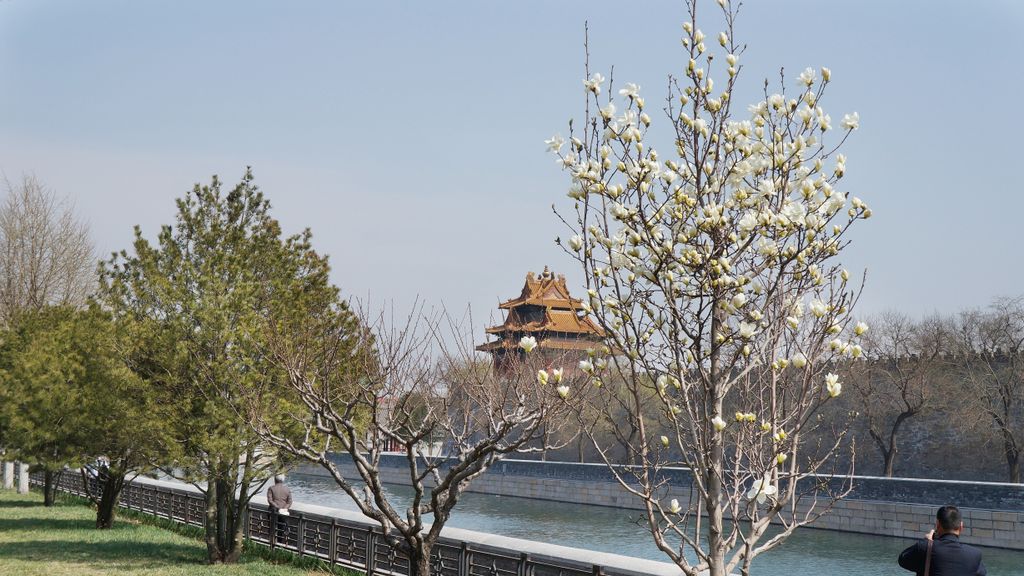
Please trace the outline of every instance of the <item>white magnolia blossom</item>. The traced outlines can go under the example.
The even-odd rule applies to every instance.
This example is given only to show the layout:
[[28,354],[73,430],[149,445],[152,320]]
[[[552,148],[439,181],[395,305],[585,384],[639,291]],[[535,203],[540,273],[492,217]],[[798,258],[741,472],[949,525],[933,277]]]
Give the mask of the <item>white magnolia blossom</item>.
[[869,328],[865,322],[861,321],[856,324],[854,328],[854,333],[858,336],[860,336],[867,332]]
[[634,83],[626,83],[624,88],[620,89],[619,92],[620,95],[631,99],[639,96],[640,87]]
[[615,114],[616,108],[613,102],[609,101],[605,106],[600,109],[600,115],[606,120],[610,120]]
[[809,306],[810,310],[815,317],[820,318],[827,314],[828,310],[828,305],[819,299],[815,299],[811,301]]
[[600,73],[595,73],[588,79],[582,80],[586,90],[593,92],[595,95],[599,95],[601,91],[601,85],[605,79]]
[[669,507],[669,511],[674,514],[679,513],[682,509],[677,499],[673,498],[670,502]]
[[538,382],[542,385],[547,385],[549,381],[549,374],[546,370],[542,369],[537,371],[537,378]]
[[740,230],[746,233],[752,232],[758,225],[757,215],[752,211],[746,211],[741,217],[738,223]]
[[833,373],[828,373],[825,378],[826,389],[830,398],[834,398],[840,395],[842,390],[842,386],[837,375]]
[[582,236],[578,235],[573,235],[569,240],[569,245],[572,250],[577,252],[581,250],[583,246],[584,242]]
[[584,359],[585,360],[580,360],[578,366],[581,371],[587,374],[592,374],[594,371],[594,366],[592,362],[588,360]]
[[806,68],[800,75],[798,79],[801,83],[808,87],[812,86],[815,81],[815,71],[811,68]]
[[551,376],[555,383],[557,384],[561,382],[563,378],[563,368],[557,368],[552,370]]
[[537,347],[537,342],[535,338],[531,336],[525,336],[520,339],[519,343],[519,347],[528,353]]
[[745,294],[740,292],[733,296],[731,302],[733,306],[738,309],[743,307],[747,303],[747,298]]
[[564,399],[568,396],[570,389],[568,385],[562,384],[564,385],[560,385],[555,389],[560,398]]
[[754,323],[741,322],[739,325],[739,336],[744,339],[748,339],[752,338],[755,334],[757,330],[757,325]]
[[775,496],[777,492],[777,488],[772,484],[770,476],[766,475],[763,479],[755,480],[746,497],[751,500],[755,499],[759,504],[763,504],[767,498]]
[[721,417],[716,415],[711,421],[713,427],[716,431],[720,431],[724,430],[727,426],[727,424]]
[[800,369],[804,368],[808,362],[806,356],[802,352],[798,352],[792,356],[791,361],[794,367]]
[[559,134],[557,134],[548,139],[544,141],[547,146],[549,152],[559,153],[561,149],[565,142],[565,139]]
[[856,112],[852,112],[854,113],[844,115],[841,124],[842,128],[849,130],[856,130],[859,126],[859,114]]

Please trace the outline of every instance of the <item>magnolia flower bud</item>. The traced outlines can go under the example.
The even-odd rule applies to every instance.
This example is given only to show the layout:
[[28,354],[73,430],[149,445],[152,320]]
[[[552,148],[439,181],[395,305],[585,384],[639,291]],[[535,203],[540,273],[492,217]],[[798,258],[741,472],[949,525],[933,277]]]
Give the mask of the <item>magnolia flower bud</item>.
[[726,428],[727,424],[720,416],[715,416],[711,421],[713,428],[717,431],[721,431]]
[[674,514],[681,512],[681,507],[677,499],[671,499],[669,507],[669,511]]
[[782,464],[786,461],[788,457],[787,454],[778,454],[776,458],[777,464],[781,465]]
[[583,238],[578,235],[573,235],[569,240],[569,245],[572,250],[577,251],[581,250],[583,246]]
[[542,385],[547,385],[549,381],[549,373],[545,370],[542,369],[537,371],[537,378],[538,382]]
[[842,386],[837,375],[833,373],[828,373],[825,378],[826,389],[830,398],[835,398],[841,394]]
[[669,439],[667,436],[663,435],[661,437],[660,435],[660,440],[663,447],[668,448],[669,446]]
[[718,40],[721,46],[725,47],[727,45],[728,41],[728,37],[725,32],[721,32],[718,37]]
[[564,400],[568,395],[570,390],[567,385],[561,385],[556,388],[557,394]]

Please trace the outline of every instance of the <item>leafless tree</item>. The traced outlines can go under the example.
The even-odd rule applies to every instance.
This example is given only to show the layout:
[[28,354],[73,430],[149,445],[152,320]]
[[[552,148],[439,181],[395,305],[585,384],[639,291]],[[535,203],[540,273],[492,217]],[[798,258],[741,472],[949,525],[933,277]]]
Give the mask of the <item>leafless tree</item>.
[[18,184],[5,179],[7,194],[0,208],[0,315],[0,322],[8,327],[19,310],[38,309],[47,305],[82,304],[95,285],[95,256],[88,225],[76,216],[71,206],[31,175],[25,175]]
[[959,367],[969,390],[963,397],[962,418],[968,420],[976,417],[991,423],[1000,441],[1006,462],[1009,482],[1020,483],[1022,453],[1024,449],[1024,297],[998,299],[985,311],[977,310],[962,312],[956,320],[957,358]]
[[[465,488],[493,464],[511,453],[536,452],[558,446],[562,425],[570,420],[568,407],[572,389],[571,376],[551,369],[550,358],[527,354],[525,364],[497,373],[476,357],[470,337],[444,315],[427,317],[417,311],[398,324],[382,314],[371,317],[361,313],[363,333],[308,333],[319,329],[315,321],[290,328],[299,332],[272,334],[267,353],[286,375],[286,385],[296,396],[299,406],[290,416],[302,428],[299,435],[278,430],[255,410],[252,421],[260,436],[275,447],[323,466],[365,515],[379,523],[393,547],[408,559],[410,575],[431,575],[434,546]],[[413,493],[410,507],[400,511],[385,490],[380,468],[381,454],[397,447],[404,452]],[[348,478],[332,457],[335,451],[345,454],[359,476]],[[338,346],[338,340],[358,338],[357,346]],[[435,443],[442,438],[448,453],[439,456]],[[333,353],[342,348],[354,351],[344,356]]]
[[884,472],[887,477],[892,477],[899,449],[900,432],[911,419],[921,416],[933,407],[940,394],[937,390],[937,382],[948,374],[949,362],[945,357],[950,350],[949,333],[943,320],[937,315],[917,322],[899,311],[887,311],[868,323],[873,327],[866,336],[864,360],[848,363],[850,376],[847,380],[860,399],[858,407],[868,434],[882,459]]

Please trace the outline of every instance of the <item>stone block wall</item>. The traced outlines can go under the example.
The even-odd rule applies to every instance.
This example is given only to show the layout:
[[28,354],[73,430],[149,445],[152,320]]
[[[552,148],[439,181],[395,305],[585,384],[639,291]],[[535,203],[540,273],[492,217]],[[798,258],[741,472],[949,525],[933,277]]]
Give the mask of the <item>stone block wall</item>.
[[[871,477],[854,477],[853,491],[813,524],[815,528],[909,538],[919,537],[934,527],[936,508],[944,504],[954,504],[962,509],[965,523],[964,539],[972,544],[1024,550],[1024,484],[1015,484]],[[621,488],[605,465],[515,460],[505,460],[496,464],[471,484],[469,491],[481,493],[634,509],[642,508],[642,501]],[[384,456],[381,461],[382,480],[389,483],[409,484],[405,456]],[[688,494],[690,475],[687,469],[665,470],[669,483],[680,496]],[[347,476],[358,476],[347,455],[336,455],[335,462]],[[318,467],[306,466],[299,473],[318,474],[325,473]]]

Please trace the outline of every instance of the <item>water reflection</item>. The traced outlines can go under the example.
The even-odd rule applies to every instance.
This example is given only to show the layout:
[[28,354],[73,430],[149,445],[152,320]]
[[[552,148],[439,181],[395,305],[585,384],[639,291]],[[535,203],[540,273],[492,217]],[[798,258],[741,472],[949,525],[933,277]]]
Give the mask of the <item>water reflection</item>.
[[[456,507],[449,522],[450,526],[561,545],[665,561],[666,557],[654,546],[639,511],[513,497],[466,493]],[[912,542],[907,539],[807,529],[799,531],[779,548],[755,560],[753,572],[759,576],[790,576],[808,574],[825,574],[839,576],[859,576],[869,574],[910,574],[895,564],[898,553]],[[289,479],[296,501],[352,510],[357,509],[347,495],[336,487],[333,480],[325,477],[294,474]],[[983,554],[989,575],[1024,576],[1024,552],[985,548]],[[403,509],[411,499],[412,489],[390,484],[388,491],[390,500]]]

